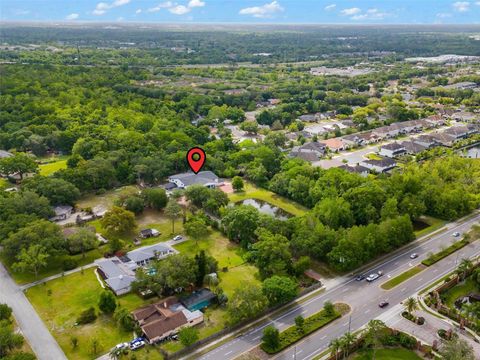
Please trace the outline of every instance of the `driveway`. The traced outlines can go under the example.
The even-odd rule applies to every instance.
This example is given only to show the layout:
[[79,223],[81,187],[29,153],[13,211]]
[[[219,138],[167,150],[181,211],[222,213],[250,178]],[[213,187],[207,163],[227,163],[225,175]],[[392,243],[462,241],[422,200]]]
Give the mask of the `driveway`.
[[443,329],[447,330],[452,329],[462,339],[468,342],[473,347],[475,354],[480,354],[480,344],[476,342],[469,336],[465,332],[454,326],[445,320],[439,318],[423,310],[419,310],[415,312],[415,316],[420,316],[425,318],[425,323],[422,325],[417,325],[401,316],[401,311],[396,314],[396,316],[386,321],[386,324],[391,327],[395,328],[408,333],[416,337],[425,343],[432,345],[434,341],[440,342],[441,340],[437,333],[438,329]]
[[23,292],[10,276],[1,262],[0,264],[0,303],[6,303],[13,309],[13,313],[21,330],[22,333],[32,348],[32,349],[39,360],[62,360],[67,359],[63,351],[60,347],[25,296]]

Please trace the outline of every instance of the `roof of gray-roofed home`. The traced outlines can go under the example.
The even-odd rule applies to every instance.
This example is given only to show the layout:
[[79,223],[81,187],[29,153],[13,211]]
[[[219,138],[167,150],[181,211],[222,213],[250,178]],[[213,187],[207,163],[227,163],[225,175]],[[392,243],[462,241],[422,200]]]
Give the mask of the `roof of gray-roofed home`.
[[381,146],[381,148],[389,150],[399,150],[404,148],[404,146],[399,144],[395,142],[387,144]]
[[193,172],[182,173],[170,176],[171,179],[178,179],[186,186],[197,184],[200,185],[206,185],[206,184],[218,182],[219,178],[211,171],[202,171],[195,175]]
[[415,154],[425,150],[427,147],[413,141],[405,141],[401,143],[403,147],[407,150],[407,152]]
[[109,259],[104,259],[96,260],[95,262],[101,269],[104,274],[109,278],[117,277],[122,275],[124,276],[133,275],[134,273],[126,267],[122,266],[124,264],[117,258],[113,258]]
[[383,158],[381,159],[375,159],[367,160],[363,161],[364,163],[371,164],[371,165],[383,167],[394,166],[396,165],[396,163],[393,159],[387,158]]
[[0,150],[0,159],[5,158],[12,157],[13,155],[13,154],[9,152],[4,150]]
[[154,258],[156,255],[156,253],[167,252],[167,253],[176,251],[173,248],[167,245],[163,244],[156,244],[154,245],[148,246],[133,250],[127,253],[126,256],[131,260],[135,262],[139,262],[150,259]]
[[105,281],[109,286],[109,287],[115,291],[118,291],[129,287],[136,280],[135,276],[123,275],[119,275],[118,277],[114,277],[105,279]]

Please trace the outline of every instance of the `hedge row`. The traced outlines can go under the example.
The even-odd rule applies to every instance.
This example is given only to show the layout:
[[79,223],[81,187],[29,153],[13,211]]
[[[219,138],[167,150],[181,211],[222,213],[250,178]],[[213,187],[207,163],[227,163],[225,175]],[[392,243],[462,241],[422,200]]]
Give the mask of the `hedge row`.
[[305,318],[304,326],[303,327],[303,331],[300,331],[296,326],[292,326],[280,333],[280,344],[277,348],[273,349],[269,348],[263,342],[261,347],[266,353],[270,354],[274,354],[288,347],[296,342],[300,340],[304,337],[321,328],[333,321],[341,317],[341,314],[337,311],[329,315],[325,310],[321,310],[321,311],[309,317]]
[[470,243],[466,239],[456,242],[450,246],[439,252],[422,261],[422,264],[426,266],[430,266],[441,260],[446,257]]

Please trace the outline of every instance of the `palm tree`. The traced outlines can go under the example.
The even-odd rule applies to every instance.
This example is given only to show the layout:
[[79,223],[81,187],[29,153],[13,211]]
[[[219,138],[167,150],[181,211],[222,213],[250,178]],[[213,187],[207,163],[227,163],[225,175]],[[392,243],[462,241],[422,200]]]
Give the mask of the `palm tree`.
[[338,353],[340,349],[342,346],[342,342],[340,339],[336,338],[337,339],[332,340],[330,344],[331,350],[331,355],[335,355],[335,359],[338,360]]
[[372,346],[373,352],[373,360],[375,360],[376,356],[376,349],[378,345],[380,336],[382,331],[386,328],[386,326],[382,321],[378,320],[370,320],[367,326],[367,333],[366,337],[368,344],[369,342]]
[[462,259],[459,266],[458,267],[456,272],[459,274],[461,280],[465,280],[464,279],[467,273],[473,266],[472,260],[465,258],[463,259]]
[[405,305],[405,308],[410,315],[412,315],[413,312],[418,309],[418,303],[416,299],[412,297],[409,297],[405,302],[404,307]]
[[356,340],[356,338],[352,333],[348,332],[344,334],[344,335],[341,339],[341,340],[343,344],[342,349],[344,352],[344,358],[347,358],[349,354],[349,351],[352,345]]

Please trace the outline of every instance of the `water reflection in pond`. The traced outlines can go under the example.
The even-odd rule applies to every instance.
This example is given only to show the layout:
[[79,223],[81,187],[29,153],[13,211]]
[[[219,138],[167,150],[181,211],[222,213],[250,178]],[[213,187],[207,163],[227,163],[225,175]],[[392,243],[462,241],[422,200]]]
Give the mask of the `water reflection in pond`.
[[281,220],[285,220],[293,216],[293,215],[280,208],[277,207],[265,201],[256,199],[246,199],[235,203],[237,205],[241,204],[246,205],[252,205],[261,212],[275,217]]

